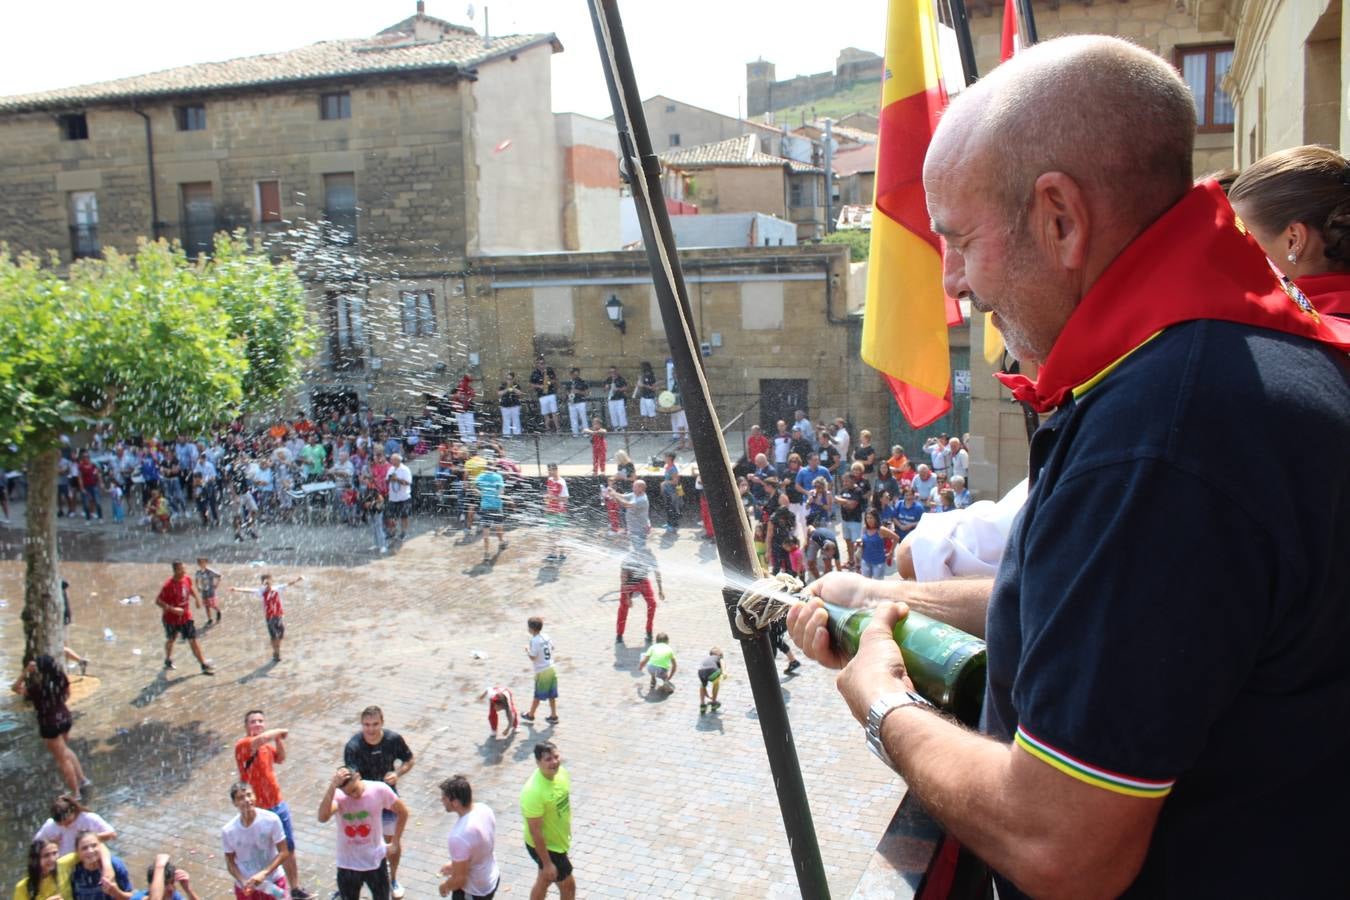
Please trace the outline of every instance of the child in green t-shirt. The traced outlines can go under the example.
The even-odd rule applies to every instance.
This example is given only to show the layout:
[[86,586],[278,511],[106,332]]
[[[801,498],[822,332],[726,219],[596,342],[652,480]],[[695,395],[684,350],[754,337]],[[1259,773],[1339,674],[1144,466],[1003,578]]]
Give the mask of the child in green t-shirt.
[[678,666],[675,652],[669,643],[668,634],[661,632],[656,634],[656,641],[647,650],[640,660],[638,666],[639,674],[645,668],[650,677],[649,689],[655,689],[657,680],[661,680],[663,690],[670,693],[674,688],[671,679],[674,675]]

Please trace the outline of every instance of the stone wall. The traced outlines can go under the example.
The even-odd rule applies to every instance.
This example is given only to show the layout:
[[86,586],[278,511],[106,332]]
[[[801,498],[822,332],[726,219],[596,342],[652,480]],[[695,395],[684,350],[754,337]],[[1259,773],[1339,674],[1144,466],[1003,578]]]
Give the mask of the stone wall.
[[[214,95],[195,100],[206,107],[206,130],[178,131],[173,101],[140,105],[152,124],[159,235],[181,237],[182,183],[211,183],[218,228],[252,227],[257,221],[256,182],[278,180],[283,218],[294,223],[312,222],[322,214],[324,174],[354,173],[359,211],[358,230],[363,254],[371,258],[397,257],[401,260],[463,258],[466,236],[462,85],[428,79],[408,80],[396,78],[335,83],[313,88]],[[100,243],[128,251],[153,231],[144,121],[128,106],[97,106],[87,109],[88,140],[62,141],[53,114],[0,115],[0,188],[7,198],[0,216],[0,239],[22,249],[58,249],[69,259],[67,194],[74,189],[97,192]],[[351,94],[351,119],[320,120],[319,93],[346,90]]]
[[785,176],[783,168],[739,166],[701,169],[691,172],[693,188],[687,199],[698,205],[701,213],[736,212],[761,212],[787,219]]
[[796,76],[785,80],[773,80],[773,65],[761,61],[747,65],[747,117],[754,117],[764,113],[804,104],[834,94],[862,81],[880,81],[884,67],[882,58],[849,47],[839,55],[835,71]]
[[[371,343],[368,357],[380,359],[380,367],[339,375],[326,370],[312,373],[311,390],[348,387],[378,412],[388,407],[403,415],[417,407],[425,393],[441,394],[466,370],[495,397],[497,382],[511,368],[524,380],[541,348],[560,375],[573,364],[595,385],[613,364],[632,382],[643,359],[652,363],[661,378],[668,350],[645,253],[621,252],[482,257],[471,260],[470,274],[371,286],[367,302]],[[743,409],[759,397],[760,379],[806,379],[812,414],[840,415],[884,429],[890,401],[877,374],[860,362],[856,350],[859,319],[846,317],[849,266],[846,247],[833,246],[683,251],[681,255],[699,342],[721,341],[702,361],[719,410]],[[401,334],[396,299],[406,289],[434,289],[438,298],[438,333],[428,339]],[[619,333],[606,316],[604,304],[613,295],[625,306],[626,333]]]

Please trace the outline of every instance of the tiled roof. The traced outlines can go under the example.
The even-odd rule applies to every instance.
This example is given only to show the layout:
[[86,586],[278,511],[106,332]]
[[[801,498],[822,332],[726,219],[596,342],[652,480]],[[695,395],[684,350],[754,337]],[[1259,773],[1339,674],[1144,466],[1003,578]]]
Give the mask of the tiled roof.
[[729,139],[668,152],[661,155],[661,161],[673,167],[683,169],[741,166],[748,167],[788,167],[795,173],[823,173],[822,169],[808,164],[768,154],[759,150],[759,138],[753,134],[745,134]]
[[841,176],[846,176],[862,172],[875,172],[876,168],[877,150],[877,144],[868,144],[839,150],[833,154],[832,167],[835,174]]
[[426,70],[465,70],[536,44],[551,43],[557,52],[562,47],[553,34],[525,34],[493,37],[488,47],[481,36],[456,25],[441,30],[438,40],[417,40],[403,26],[413,20],[407,20],[371,38],[324,41],[289,51],[179,67],[148,74],[92,84],[0,98],[0,112],[66,108],[140,98],[158,97],[374,74]]
[[[875,144],[879,137],[874,133],[859,129],[832,123],[832,135],[838,141],[847,141],[860,144]],[[818,139],[824,134],[825,124],[823,120],[817,120],[801,125],[791,131],[795,134],[805,134]]]
[[[838,138],[850,140],[865,144],[872,144],[876,143],[878,136],[874,133],[860,129],[833,123],[831,127],[832,134]],[[823,121],[816,123],[823,132],[824,126]]]

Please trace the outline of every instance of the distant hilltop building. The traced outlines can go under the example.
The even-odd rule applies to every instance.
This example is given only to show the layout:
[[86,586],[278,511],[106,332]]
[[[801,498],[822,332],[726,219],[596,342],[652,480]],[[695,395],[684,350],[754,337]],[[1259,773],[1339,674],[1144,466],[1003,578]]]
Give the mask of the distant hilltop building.
[[747,116],[752,117],[806,103],[840,92],[859,82],[880,82],[883,70],[883,58],[873,53],[850,47],[842,50],[837,57],[835,71],[798,76],[784,81],[776,81],[775,64],[761,59],[747,64]]

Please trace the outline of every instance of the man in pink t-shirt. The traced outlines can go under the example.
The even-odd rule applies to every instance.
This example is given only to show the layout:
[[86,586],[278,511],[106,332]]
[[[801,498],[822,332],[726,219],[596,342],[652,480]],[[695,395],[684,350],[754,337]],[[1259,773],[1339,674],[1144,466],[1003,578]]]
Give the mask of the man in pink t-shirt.
[[318,820],[322,824],[336,817],[337,829],[336,855],[338,892],[342,900],[359,900],[362,886],[369,887],[372,900],[391,900],[391,882],[381,824],[383,811],[388,810],[396,815],[395,831],[387,848],[398,853],[401,847],[401,838],[408,816],[407,808],[390,787],[384,783],[363,780],[358,773],[343,766],[336,770],[318,809]]

